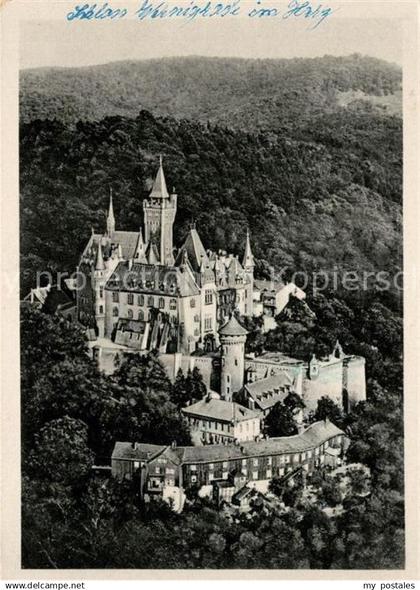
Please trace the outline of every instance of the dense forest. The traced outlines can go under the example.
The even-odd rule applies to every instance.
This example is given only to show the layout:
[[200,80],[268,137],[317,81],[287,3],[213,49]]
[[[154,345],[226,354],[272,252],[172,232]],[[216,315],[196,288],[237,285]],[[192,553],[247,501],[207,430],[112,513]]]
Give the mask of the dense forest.
[[172,386],[154,354],[123,361],[114,376],[101,375],[86,353],[85,337],[78,327],[24,306],[21,319],[22,415],[22,560],[27,568],[289,568],[386,569],[404,566],[404,517],[402,347],[402,295],[395,285],[385,290],[376,279],[350,290],[332,284],[320,290],[311,272],[394,272],[402,267],[402,119],[380,104],[381,97],[400,102],[401,70],[378,60],[354,56],[311,60],[227,60],[195,58],[112,64],[74,70],[38,70],[22,72],[20,148],[21,219],[21,288],[24,296],[35,283],[37,271],[73,271],[92,227],[103,231],[111,186],[118,229],[137,229],[142,222],[142,205],[162,153],[167,182],[179,195],[175,232],[176,245],[180,244],[193,218],[205,246],[242,255],[247,226],[250,230],[259,277],[270,276],[271,267],[287,276],[296,271],[310,274],[306,305],[292,298],[272,331],[262,335],[257,322],[249,321],[248,351],[281,350],[302,359],[327,353],[338,336],[347,353],[365,355],[369,397],[347,416],[327,404],[319,408],[319,416],[328,415],[350,436],[349,460],[370,468],[370,492],[361,494],[357,484],[341,502],[344,511],[331,518],[323,507],[337,505],[337,483],[321,475],[324,504],[306,504],[299,489],[290,494],[287,513],[255,506],[251,518],[240,517],[233,521],[189,491],[189,503],[181,516],[170,512],[166,505],[143,505],[135,487],[93,474],[91,465],[108,461],[115,440],[188,444],[191,436],[178,410],[189,397],[202,397],[204,385],[198,373],[182,376]]
[[21,264],[23,293],[35,284],[35,270],[73,271],[92,227],[99,231],[104,230],[109,188],[113,187],[117,226],[122,229],[138,229],[142,221],[142,200],[157,169],[159,154],[163,154],[168,185],[180,195],[175,227],[175,243],[179,245],[193,218],[206,248],[224,249],[242,256],[246,231],[250,227],[254,252],[261,272],[269,266],[303,271],[346,269],[362,271],[383,270],[394,274],[401,266],[401,121],[397,118],[364,113],[357,115],[343,112],[320,119],[301,132],[305,139],[297,140],[280,132],[252,134],[185,120],[160,119],[143,110],[135,119],[110,117],[98,122],[80,122],[73,128],[59,121],[35,121],[22,125],[20,142],[21,166]]
[[[339,480],[321,472],[310,481],[322,490],[321,502],[306,502],[298,485],[283,494],[288,510],[272,509],[256,504],[248,517],[228,518],[208,501],[199,499],[193,490],[187,490],[189,500],[182,514],[175,514],[163,503],[144,504],[138,496],[138,482],[117,481],[91,471],[93,464],[108,463],[114,441],[119,440],[188,444],[191,438],[179,411],[183,396],[202,396],[204,386],[198,373],[181,378],[171,385],[156,356],[129,356],[112,377],[101,374],[86,353],[86,343],[82,331],[59,316],[48,316],[27,306],[22,309],[21,339],[22,343],[22,551],[23,567],[30,568],[239,568],[392,569],[404,567],[403,439],[401,365],[398,353],[402,325],[387,316],[378,321],[374,334],[366,329],[358,344],[371,352],[368,358],[368,400],[357,405],[351,414],[343,416],[335,404],[322,404],[318,418],[327,415],[346,430],[351,442],[347,453],[349,460],[370,468],[369,494],[360,492],[360,477],[353,482],[345,496],[340,495]],[[321,344],[338,326],[355,337],[364,317],[358,318],[334,299],[324,298],[318,304],[319,319],[306,336]],[[286,322],[280,317],[277,332],[291,345],[297,332],[302,345],[305,317]],[[342,505],[342,511],[332,518],[323,509]],[[376,309],[378,319],[384,310],[376,301],[366,315]]]
[[289,130],[313,120],[316,116],[336,111],[340,103],[345,102],[350,110],[358,109],[361,95],[378,112],[401,112],[401,67],[376,59],[356,54],[346,57],[327,56],[311,59],[246,59],[194,57],[158,59],[132,62],[126,61],[81,68],[45,68],[22,71],[20,83],[21,101],[21,119],[28,122],[35,119],[56,118],[72,124],[80,120],[96,121],[108,116],[136,117],[140,109],[150,110],[156,115],[184,118],[252,131],[279,129]]

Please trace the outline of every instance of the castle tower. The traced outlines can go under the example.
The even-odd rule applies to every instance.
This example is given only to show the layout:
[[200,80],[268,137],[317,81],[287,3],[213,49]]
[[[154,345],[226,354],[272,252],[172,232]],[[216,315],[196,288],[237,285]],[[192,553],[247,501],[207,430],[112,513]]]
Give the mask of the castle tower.
[[98,337],[104,337],[105,331],[105,295],[104,290],[106,279],[106,269],[103,258],[101,240],[100,238],[98,245],[94,274],[93,286],[95,294],[95,318],[98,331]]
[[244,379],[245,341],[248,332],[238,321],[234,315],[231,315],[230,319],[219,331],[221,346],[222,357],[221,370],[221,397],[227,401],[232,401],[232,394],[237,392],[243,387]]
[[167,265],[174,265],[173,248],[173,225],[177,208],[177,196],[174,194],[169,195],[166,184],[162,163],[162,157],[160,157],[160,165],[149,198],[143,201],[145,230],[145,240],[147,243],[154,242],[158,247],[160,264]]
[[115,219],[113,210],[112,189],[111,187],[110,192],[110,199],[108,212],[107,219],[107,233],[108,237],[112,239],[113,235],[115,231]]
[[247,228],[246,242],[244,255],[242,263],[244,269],[247,274],[249,282],[246,289],[245,315],[249,317],[253,317],[253,302],[254,280],[254,273],[255,263],[253,254],[251,249],[250,240],[249,230]]

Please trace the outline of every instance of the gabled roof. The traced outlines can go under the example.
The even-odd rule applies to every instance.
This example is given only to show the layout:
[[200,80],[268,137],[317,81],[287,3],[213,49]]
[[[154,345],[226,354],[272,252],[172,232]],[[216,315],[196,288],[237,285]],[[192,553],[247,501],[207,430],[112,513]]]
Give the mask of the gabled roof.
[[138,240],[138,232],[132,231],[114,231],[112,238],[112,242],[120,245],[121,247],[122,255],[124,259],[128,259],[134,257]]
[[248,332],[239,322],[233,314],[225,325],[220,328],[219,333],[220,335],[229,336],[243,336],[248,334]]
[[293,383],[293,382],[287,373],[283,373],[283,372],[252,383],[246,383],[245,388],[257,406],[263,410],[270,408],[278,402],[284,400],[287,396]]
[[188,259],[192,267],[195,272],[200,272],[200,268],[203,260],[205,265],[209,264],[209,260],[196,228],[191,228],[184,243],[177,254],[176,265],[180,265],[183,260],[183,252],[186,251],[188,255]]
[[206,398],[189,406],[183,408],[182,411],[185,415],[197,416],[218,421],[236,423],[259,417],[260,413],[255,410],[251,410],[235,402],[231,402],[219,399],[210,399]]
[[166,446],[142,443],[119,442],[118,440],[115,444],[112,455],[112,459],[141,460],[149,460],[158,453],[162,452]]
[[128,442],[116,442],[112,454],[112,460],[137,460],[150,462],[159,457],[165,457],[172,462],[179,465],[181,461],[178,449],[167,445],[157,445],[145,443],[135,443],[135,444]]

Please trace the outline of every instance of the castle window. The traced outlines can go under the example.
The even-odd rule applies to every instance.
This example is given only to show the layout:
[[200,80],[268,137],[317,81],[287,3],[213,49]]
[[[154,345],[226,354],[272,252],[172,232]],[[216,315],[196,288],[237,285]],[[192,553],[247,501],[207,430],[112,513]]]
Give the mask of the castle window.
[[176,310],[177,306],[177,304],[176,299],[171,299],[170,302],[170,309],[172,310]]
[[154,305],[154,298],[151,296],[149,296],[147,302],[147,304],[149,307],[153,307]]
[[235,362],[234,360],[235,366],[238,366],[238,361],[235,357]]
[[138,295],[138,304],[139,306],[143,306],[144,304],[144,296],[142,295]]
[[103,307],[101,304],[99,307],[99,314],[103,314]]
[[159,309],[164,309],[165,305],[165,301],[163,297],[159,298]]
[[118,317],[119,313],[119,311],[117,307],[114,307],[113,310],[113,315],[114,317]]
[[191,299],[190,300],[190,307],[193,308],[194,308],[196,304],[196,300],[193,298]]
[[128,309],[127,313],[127,317],[130,319],[134,318],[133,317],[133,311],[130,309]]
[[211,304],[213,301],[213,294],[211,290],[205,290],[205,304]]
[[139,310],[138,315],[138,319],[140,320],[144,320],[144,314],[143,310]]
[[212,330],[212,319],[211,317],[207,317],[205,318],[204,327],[206,331],[208,331]]
[[117,292],[113,292],[112,297],[112,301],[115,302],[119,302],[119,293]]
[[100,287],[99,292],[99,297],[102,298],[103,298],[103,291],[104,293],[103,287]]
[[134,295],[132,293],[128,293],[130,294],[127,294],[127,302],[129,305],[133,305],[134,301]]

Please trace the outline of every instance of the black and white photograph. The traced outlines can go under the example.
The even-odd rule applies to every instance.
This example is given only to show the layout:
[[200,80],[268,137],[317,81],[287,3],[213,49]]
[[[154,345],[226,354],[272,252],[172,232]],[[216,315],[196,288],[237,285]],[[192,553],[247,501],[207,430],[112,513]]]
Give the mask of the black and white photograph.
[[19,239],[20,427],[20,561],[22,570],[115,570],[273,570],[315,571],[404,570],[407,566],[404,401],[403,143],[404,25],[397,19],[346,15],[344,3],[237,1],[131,2],[59,3],[61,17],[21,19],[19,26]]

